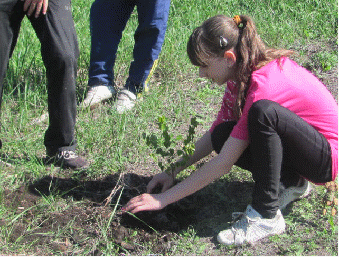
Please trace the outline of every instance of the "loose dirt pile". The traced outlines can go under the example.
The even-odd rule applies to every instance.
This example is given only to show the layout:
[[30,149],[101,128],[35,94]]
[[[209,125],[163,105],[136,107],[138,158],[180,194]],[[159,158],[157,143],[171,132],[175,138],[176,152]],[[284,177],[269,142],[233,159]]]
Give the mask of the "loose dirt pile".
[[[136,215],[123,214],[118,210],[133,197],[146,192],[146,186],[152,177],[140,176],[133,174],[126,174],[121,181],[117,176],[111,176],[99,181],[79,181],[72,179],[45,177],[26,188],[23,187],[13,192],[5,191],[5,204],[16,211],[17,217],[14,228],[9,235],[9,240],[13,242],[18,241],[22,244],[36,244],[36,254],[44,255],[59,252],[63,254],[69,253],[75,244],[79,248],[91,248],[99,238],[103,236],[103,230],[110,220],[106,236],[112,240],[115,245],[120,247],[119,253],[139,254],[142,249],[141,245],[153,241],[153,253],[164,254],[171,248],[169,241],[175,236],[177,232],[188,227],[196,218],[198,203],[202,201],[197,195],[189,197],[169,206],[163,210],[155,212],[143,212]],[[41,204],[42,197],[47,199],[52,195],[60,195],[66,199],[71,199],[81,202],[81,205],[74,204],[64,210],[61,206],[53,211],[44,211],[43,208],[51,208],[48,204],[48,200]],[[63,235],[59,238],[55,238],[55,231],[70,226],[70,222],[73,229],[70,235]],[[94,255],[101,255],[100,245],[94,247],[90,253]],[[51,252],[39,252],[43,249],[46,251],[46,247],[40,248],[39,245],[49,246]],[[113,191],[115,192],[109,204],[106,205],[106,201]],[[112,211],[118,202],[116,215],[112,216]],[[0,225],[5,225],[4,221],[0,219]],[[132,233],[137,230],[137,235]]]

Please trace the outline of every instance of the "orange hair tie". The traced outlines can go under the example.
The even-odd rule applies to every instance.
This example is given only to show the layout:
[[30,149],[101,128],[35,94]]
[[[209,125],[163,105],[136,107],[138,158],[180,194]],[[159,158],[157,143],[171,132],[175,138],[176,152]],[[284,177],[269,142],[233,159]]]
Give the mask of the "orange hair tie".
[[242,21],[239,15],[237,15],[233,17],[233,19],[237,26],[239,26],[240,25]]

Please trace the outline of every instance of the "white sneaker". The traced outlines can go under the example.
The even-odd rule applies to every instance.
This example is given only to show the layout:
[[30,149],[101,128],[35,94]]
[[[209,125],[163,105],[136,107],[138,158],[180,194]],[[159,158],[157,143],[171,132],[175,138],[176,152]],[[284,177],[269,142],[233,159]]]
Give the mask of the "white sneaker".
[[115,93],[116,93],[115,89],[111,86],[103,85],[97,85],[99,86],[94,86],[90,88],[85,99],[81,104],[82,107],[87,108],[85,107],[89,107],[92,109],[100,103],[105,100],[112,98]]
[[137,97],[135,94],[126,89],[124,89],[120,91],[117,98],[116,108],[118,113],[121,114],[127,111],[132,109],[135,105]]
[[310,182],[303,178],[302,177],[299,181],[297,186],[292,186],[287,188],[286,189],[282,183],[280,183],[279,194],[279,205],[280,210],[281,210],[285,209],[288,204],[298,199],[301,199],[306,197],[310,194],[312,190],[312,186]]
[[280,210],[278,210],[276,216],[271,219],[266,219],[261,216],[251,205],[248,205],[245,213],[233,213],[232,216],[237,215],[240,219],[234,223],[231,229],[225,230],[220,232],[217,237],[218,242],[222,244],[231,245],[241,245],[245,243],[253,243],[261,239],[272,235],[284,233],[285,229],[285,222]]

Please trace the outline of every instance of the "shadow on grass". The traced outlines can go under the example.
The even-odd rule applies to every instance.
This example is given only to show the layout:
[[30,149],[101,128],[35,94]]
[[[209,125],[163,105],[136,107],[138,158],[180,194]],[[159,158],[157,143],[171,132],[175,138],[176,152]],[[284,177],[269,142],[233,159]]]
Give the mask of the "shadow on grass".
[[[151,250],[154,255],[172,255],[177,246],[184,252],[187,247],[187,253],[197,253],[190,247],[205,247],[204,255],[216,254],[227,255],[246,255],[249,251],[255,255],[281,255],[284,251],[288,252],[297,235],[283,239],[287,245],[282,248],[277,246],[276,239],[266,239],[255,248],[245,246],[229,248],[224,248],[216,242],[216,235],[221,231],[231,226],[231,212],[243,212],[252,199],[253,181],[241,180],[234,177],[224,177],[190,196],[168,206],[162,210],[154,212],[141,212],[136,215],[123,214],[118,210],[133,197],[146,192],[146,186],[152,177],[129,173],[122,176],[116,173],[99,180],[91,180],[46,176],[19,190],[4,192],[4,204],[26,218],[15,223],[13,241],[18,240],[29,243],[35,242],[35,246],[44,247],[46,244],[59,250],[60,245],[54,246],[53,244],[62,230],[64,236],[75,246],[80,246],[84,249],[91,248],[90,255],[105,255],[101,250],[105,248],[108,240],[117,246],[117,253],[136,255],[143,255]],[[302,225],[291,229],[290,233],[295,233],[296,229],[308,227],[317,227],[315,220],[295,216]],[[59,197],[67,199],[67,206],[57,209]],[[38,219],[38,226],[33,230],[24,230],[31,227],[31,219]],[[105,200],[111,193],[116,189],[111,201],[105,207]],[[6,221],[0,219],[0,225],[6,226]],[[40,201],[42,195],[48,201]],[[92,250],[93,241],[98,243]],[[305,243],[311,240],[307,236]],[[70,253],[66,250],[60,251],[64,253]],[[38,208],[29,208],[36,205]],[[290,206],[285,210],[289,212]],[[113,211],[117,206],[117,212]],[[294,226],[293,220],[290,226]],[[41,248],[47,252],[47,248]],[[47,196],[51,196],[50,201]],[[323,237],[327,240],[327,236]]]
[[[231,213],[235,211],[243,211],[251,200],[252,182],[241,182],[235,181],[231,182],[223,181],[219,181],[210,185],[190,196],[168,206],[162,210],[151,212],[141,212],[135,215],[123,214],[118,215],[119,223],[126,227],[145,230],[151,232],[154,230],[158,231],[177,232],[192,227],[199,237],[213,237],[221,229],[225,229],[225,225],[231,221]],[[59,178],[48,176],[42,178],[34,182],[28,186],[29,192],[39,196],[58,195],[65,198],[71,197],[77,200],[87,199],[99,206],[103,206],[107,197],[111,194],[113,189],[117,189],[109,205],[121,207],[133,197],[146,192],[146,186],[151,178],[130,173],[123,176],[122,188],[116,187],[119,179],[119,174],[110,175],[101,180],[93,181],[82,181],[70,178]]]

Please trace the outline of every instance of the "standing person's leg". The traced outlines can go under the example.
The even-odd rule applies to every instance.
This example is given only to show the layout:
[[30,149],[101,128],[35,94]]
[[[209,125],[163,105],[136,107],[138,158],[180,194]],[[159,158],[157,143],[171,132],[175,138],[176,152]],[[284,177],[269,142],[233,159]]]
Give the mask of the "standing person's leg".
[[47,15],[41,15],[37,18],[29,18],[41,43],[41,51],[46,70],[48,85],[48,98],[49,126],[45,134],[45,144],[48,156],[55,157],[59,165],[67,168],[78,169],[85,168],[88,164],[86,161],[75,154],[76,143],[75,136],[76,110],[76,92],[77,61],[79,52],[76,33],[72,16],[70,0],[50,0]]
[[135,42],[133,53],[134,60],[131,64],[129,72],[129,76],[126,82],[124,90],[122,90],[118,96],[117,109],[120,113],[133,107],[138,94],[145,90],[147,91],[147,84],[157,63],[157,60],[162,48],[166,32],[170,6],[170,0],[137,0],[138,20],[139,24],[134,36]]
[[[9,60],[16,44],[20,28],[21,22],[24,16],[23,7],[23,2],[16,0],[4,0],[0,2],[0,65],[0,108],[1,108],[3,89],[4,80],[5,76],[8,66]],[[0,148],[2,147],[2,143],[0,139]]]
[[133,10],[135,5],[135,0],[96,0],[92,5],[90,15],[91,45],[91,49],[89,73],[89,79],[88,84],[90,88],[85,99],[81,105],[85,107],[98,105],[101,102],[110,98],[115,94],[114,83],[114,65],[116,58],[117,49],[121,39],[122,33]]

